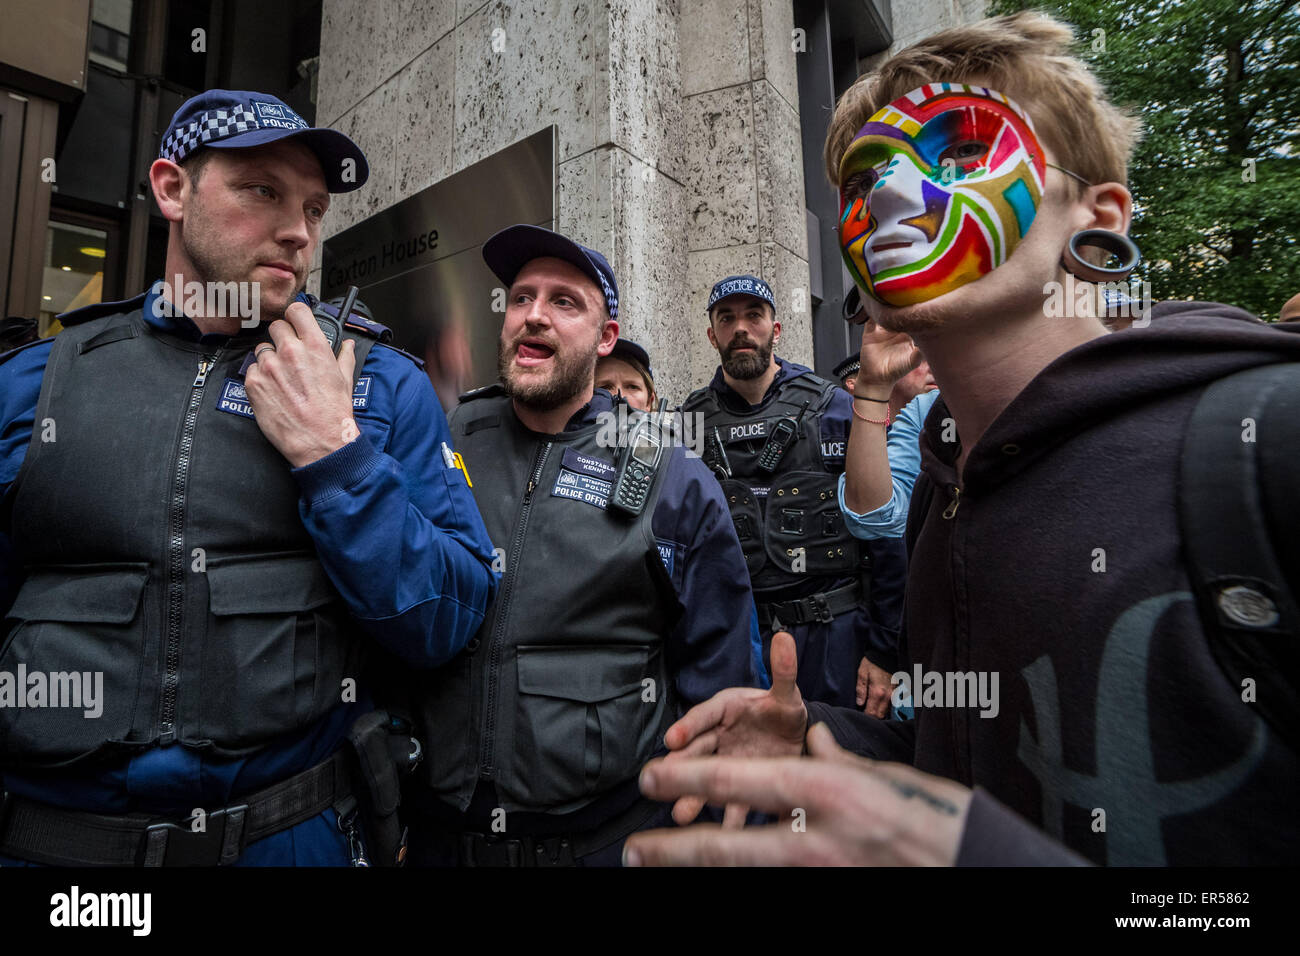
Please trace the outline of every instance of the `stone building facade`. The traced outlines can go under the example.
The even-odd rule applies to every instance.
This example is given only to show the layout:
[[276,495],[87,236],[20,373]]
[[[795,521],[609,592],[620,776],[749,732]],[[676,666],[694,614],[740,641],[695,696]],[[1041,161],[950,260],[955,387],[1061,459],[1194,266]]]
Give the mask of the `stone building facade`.
[[[324,0],[315,121],[344,130],[366,150],[373,171],[366,189],[335,197],[327,231],[334,234],[552,123],[557,127],[556,228],[608,256],[621,283],[621,333],[649,347],[661,393],[675,403],[710,376],[718,360],[705,335],[707,291],[716,278],[748,271],[766,278],[776,292],[783,336],[779,354],[825,372],[847,349],[844,329],[829,327],[815,356],[815,303],[839,301],[843,277],[831,274],[814,283],[824,258],[809,265],[812,221],[804,185],[820,158],[805,156],[829,119],[825,104],[800,103],[810,88],[799,59],[818,46],[796,22],[817,24],[836,46],[837,23],[874,22],[877,52],[982,15],[982,0],[870,0],[799,2],[773,0],[377,0],[363,4]],[[846,75],[843,49],[832,80],[840,90],[872,57],[857,46]],[[824,237],[833,226],[823,214],[815,232]],[[500,322],[484,301],[482,320]],[[839,320],[826,308],[816,321]]]

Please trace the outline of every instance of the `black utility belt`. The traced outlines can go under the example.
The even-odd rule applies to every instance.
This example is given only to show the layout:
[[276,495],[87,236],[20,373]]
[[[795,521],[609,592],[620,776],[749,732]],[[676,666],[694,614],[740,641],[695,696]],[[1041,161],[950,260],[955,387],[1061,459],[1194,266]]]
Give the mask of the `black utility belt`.
[[861,583],[855,582],[837,589],[783,602],[763,603],[758,605],[759,612],[767,616],[768,620],[777,619],[783,624],[802,624],[815,622],[830,623],[834,618],[857,608],[862,594]]
[[310,769],[250,795],[244,803],[206,813],[201,830],[195,831],[193,821],[177,822],[146,814],[112,815],[62,809],[0,790],[0,854],[57,866],[203,866],[228,865],[237,861],[247,845],[308,820],[333,807],[353,802],[351,778],[343,750]]
[[640,797],[630,808],[592,829],[578,833],[555,835],[524,835],[508,838],[501,835],[462,831],[455,834],[459,866],[470,867],[558,867],[574,866],[580,858],[608,847],[639,829],[658,811],[659,805]]

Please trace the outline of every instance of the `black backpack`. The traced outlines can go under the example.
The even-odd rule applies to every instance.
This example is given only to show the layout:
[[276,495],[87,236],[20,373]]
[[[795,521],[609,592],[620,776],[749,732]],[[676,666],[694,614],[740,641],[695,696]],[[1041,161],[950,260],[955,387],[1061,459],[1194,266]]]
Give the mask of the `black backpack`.
[[[1255,367],[1222,378],[1205,389],[1189,420],[1181,453],[1178,504],[1183,554],[1203,626],[1217,663],[1239,694],[1248,678],[1254,682],[1254,708],[1294,751],[1300,752],[1300,506],[1300,363],[1288,362]],[[935,488],[923,471],[916,480],[906,535],[909,558],[930,506]]]

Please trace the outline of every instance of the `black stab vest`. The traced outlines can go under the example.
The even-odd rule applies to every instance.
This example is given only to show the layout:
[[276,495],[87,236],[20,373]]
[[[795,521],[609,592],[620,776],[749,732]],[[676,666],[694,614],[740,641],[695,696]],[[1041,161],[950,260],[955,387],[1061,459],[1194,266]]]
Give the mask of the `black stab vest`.
[[664,641],[683,612],[652,535],[652,518],[671,459],[683,449],[668,448],[641,515],[634,518],[598,506],[605,469],[617,464],[618,449],[600,446],[598,423],[546,437],[527,430],[498,385],[465,395],[449,419],[456,449],[463,459],[502,574],[499,591],[479,631],[460,655],[440,670],[419,676],[415,701],[428,745],[420,774],[437,798],[461,811],[466,810],[479,780],[492,782],[503,810],[566,813],[581,809],[634,776],[661,745],[663,732],[677,715]]
[[[0,708],[0,758],[6,765],[58,765],[173,743],[231,756],[252,753],[280,735],[306,728],[343,700],[343,678],[358,677],[360,638],[298,515],[299,490],[287,462],[262,434],[253,418],[221,410],[218,405],[247,409],[239,370],[250,349],[265,338],[252,333],[230,338],[219,348],[153,329],[137,306],[70,325],[56,338],[44,373],[31,443],[12,491],[11,535],[26,577],[4,624],[0,671],[102,672],[102,715],[87,719],[82,708]],[[372,339],[354,336],[360,371]],[[200,376],[201,361],[215,362]]]
[[[756,598],[804,587],[813,579],[849,577],[860,569],[860,545],[848,530],[836,498],[839,470],[828,467],[822,454],[820,422],[839,386],[806,372],[781,384],[769,401],[743,414],[725,406],[711,386],[691,392],[681,410],[705,415],[704,439],[712,444],[716,426],[731,469],[731,479],[719,479],[746,559]],[[804,403],[808,402],[795,440],[788,446],[774,474],[758,470],[758,458],[775,423],[785,417],[798,418]]]

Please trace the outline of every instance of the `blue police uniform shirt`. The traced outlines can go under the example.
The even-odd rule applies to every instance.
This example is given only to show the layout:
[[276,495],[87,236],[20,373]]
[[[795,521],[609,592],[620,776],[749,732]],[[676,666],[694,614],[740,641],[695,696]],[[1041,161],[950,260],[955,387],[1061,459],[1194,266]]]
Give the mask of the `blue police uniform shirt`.
[[[451,435],[433,386],[416,364],[396,350],[376,343],[367,355],[354,395],[354,414],[361,436],[320,460],[292,470],[300,488],[299,513],[327,573],[362,629],[380,645],[413,666],[433,667],[453,658],[477,630],[496,588],[491,545],[462,471],[449,464],[442,446],[451,447]],[[4,789],[53,805],[108,813],[147,812],[187,817],[196,806],[212,810],[318,764],[337,750],[350,724],[373,705],[361,694],[355,703],[341,703],[310,729],[242,758],[217,758],[178,746],[155,747],[106,768],[5,773]],[[46,338],[0,358],[0,495],[7,495],[18,473],[32,435],[42,378],[54,340]],[[247,847],[240,864],[346,864],[350,859],[331,810]],[[142,304],[145,320],[158,328],[198,341],[224,342],[225,335],[203,335],[188,317],[154,307],[154,292],[121,303],[124,313]],[[20,560],[7,536],[0,531],[0,608],[9,609],[21,583]]]

